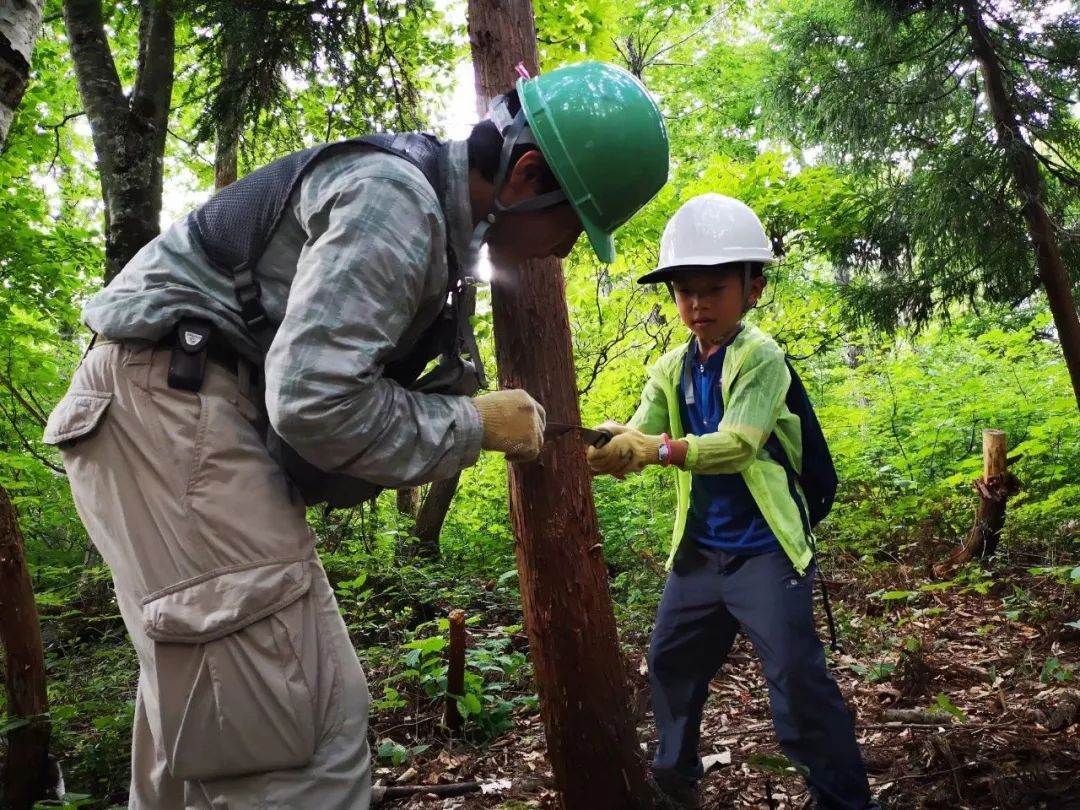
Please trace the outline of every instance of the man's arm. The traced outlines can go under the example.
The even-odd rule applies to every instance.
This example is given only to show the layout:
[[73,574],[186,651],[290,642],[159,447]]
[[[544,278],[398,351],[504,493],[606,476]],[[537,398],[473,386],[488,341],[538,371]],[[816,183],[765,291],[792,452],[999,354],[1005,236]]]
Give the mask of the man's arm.
[[301,253],[283,319],[266,357],[266,401],[269,418],[277,433],[310,463],[329,471],[348,473],[385,486],[398,486],[447,477],[476,462],[480,449],[482,429],[477,410],[467,397],[416,394],[381,376],[384,362],[416,315],[422,300],[445,289],[445,278],[430,278],[432,268],[441,266],[447,236],[433,191],[406,178],[329,176],[324,172],[305,180],[298,212],[308,239]]

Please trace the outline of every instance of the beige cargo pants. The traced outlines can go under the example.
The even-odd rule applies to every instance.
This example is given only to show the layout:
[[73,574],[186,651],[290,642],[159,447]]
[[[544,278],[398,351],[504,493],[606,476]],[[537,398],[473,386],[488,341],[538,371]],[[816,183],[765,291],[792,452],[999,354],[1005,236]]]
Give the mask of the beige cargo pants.
[[365,679],[315,548],[301,502],[292,498],[284,476],[266,452],[253,425],[260,412],[246,367],[237,374],[211,360],[199,394],[167,387],[168,350],[99,342],[77,369],[68,392],[49,418],[45,440],[60,447],[76,505],[90,536],[112,571],[118,604],[141,663],[133,738],[130,808],[134,810],[296,808],[367,810],[370,796],[370,763],[367,730],[368,693]]

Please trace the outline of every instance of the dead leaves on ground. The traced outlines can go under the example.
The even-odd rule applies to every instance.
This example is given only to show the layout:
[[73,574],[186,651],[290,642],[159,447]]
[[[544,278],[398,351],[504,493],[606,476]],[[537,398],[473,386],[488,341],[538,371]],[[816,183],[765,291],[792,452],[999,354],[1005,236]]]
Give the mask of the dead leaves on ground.
[[[1052,605],[1052,616],[1038,623],[1006,618],[1000,597],[948,590],[931,594],[934,611],[894,605],[892,614],[876,619],[858,612],[874,589],[852,579],[839,584],[853,624],[868,622],[859,633],[864,649],[834,656],[830,666],[853,712],[873,791],[890,810],[997,810],[1006,808],[1080,810],[1080,682],[1080,646],[1076,638],[1060,631],[1058,618],[1080,613],[1075,595],[1018,572],[1010,572],[1036,603]],[[749,810],[792,810],[811,807],[801,778],[777,776],[753,765],[762,755],[779,753],[772,730],[764,680],[750,644],[740,638],[723,670],[713,682],[703,721],[701,754],[710,769],[703,783],[704,807]],[[552,808],[556,805],[539,716],[520,713],[512,731],[484,748],[435,740],[431,749],[396,768],[376,767],[375,776],[387,785],[405,777],[422,784],[504,780],[505,790],[448,799],[417,796],[395,807],[459,809],[486,808]],[[647,709],[647,674],[643,652],[630,651],[632,693],[638,695],[639,735],[646,756],[651,756],[656,736]]]

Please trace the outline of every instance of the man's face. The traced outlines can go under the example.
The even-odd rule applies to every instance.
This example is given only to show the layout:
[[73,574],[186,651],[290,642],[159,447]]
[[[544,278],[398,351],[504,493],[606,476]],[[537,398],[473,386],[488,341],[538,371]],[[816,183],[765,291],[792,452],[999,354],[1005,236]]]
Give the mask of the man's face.
[[576,214],[567,202],[547,209],[506,214],[490,232],[488,243],[492,258],[496,264],[515,263],[528,259],[556,256],[561,259],[567,256],[582,232],[582,226]]
[[[497,264],[512,264],[528,259],[554,256],[562,259],[567,256],[582,232],[582,224],[570,204],[566,202],[535,211],[512,212],[504,215],[490,231],[487,241],[493,261]],[[546,174],[543,158],[537,150],[524,154],[513,167],[500,195],[500,203],[509,207],[545,193],[541,183]]]
[[[741,272],[734,270],[722,270],[702,269],[679,272],[672,277],[672,288],[681,320],[702,343],[715,343],[728,337],[742,319],[743,291],[743,277]],[[756,305],[764,286],[764,278],[760,276],[752,279],[748,306]]]

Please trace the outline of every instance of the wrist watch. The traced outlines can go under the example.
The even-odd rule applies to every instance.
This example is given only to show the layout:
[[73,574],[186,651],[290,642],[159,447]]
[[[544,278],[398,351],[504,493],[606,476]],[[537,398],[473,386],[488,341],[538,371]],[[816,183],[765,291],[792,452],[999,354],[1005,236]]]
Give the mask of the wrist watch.
[[671,462],[671,452],[670,439],[666,433],[661,435],[663,440],[658,449],[658,457],[659,463],[663,466],[669,466]]

